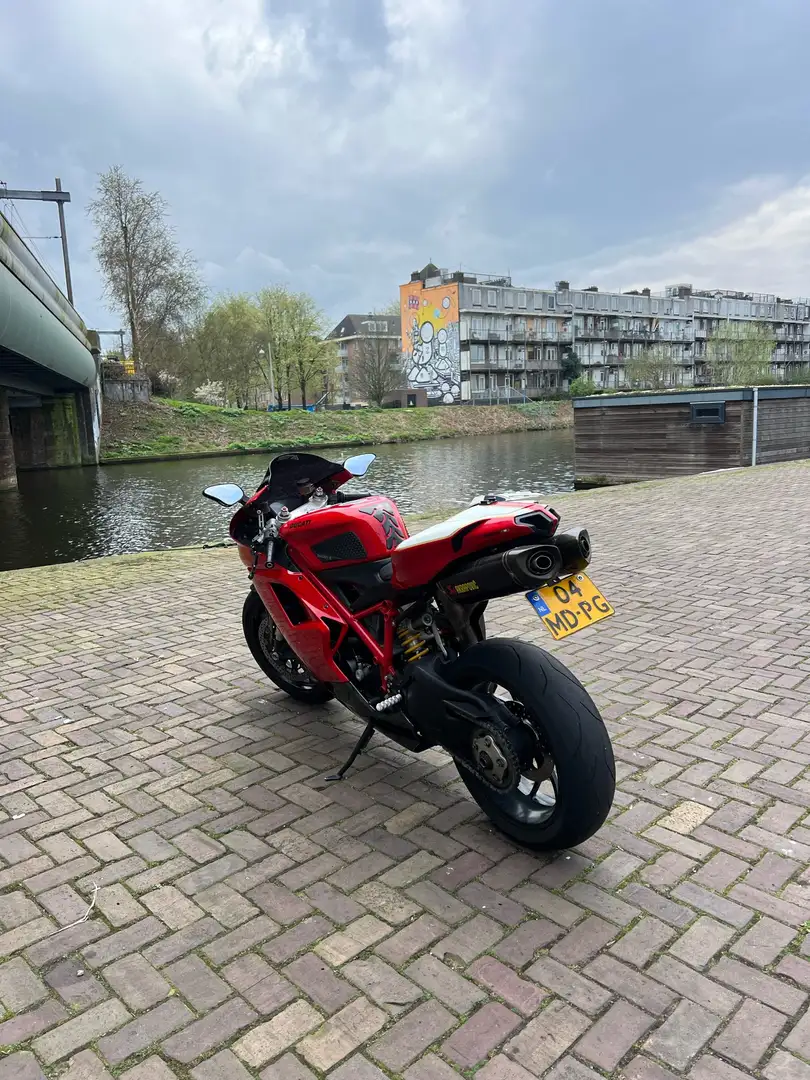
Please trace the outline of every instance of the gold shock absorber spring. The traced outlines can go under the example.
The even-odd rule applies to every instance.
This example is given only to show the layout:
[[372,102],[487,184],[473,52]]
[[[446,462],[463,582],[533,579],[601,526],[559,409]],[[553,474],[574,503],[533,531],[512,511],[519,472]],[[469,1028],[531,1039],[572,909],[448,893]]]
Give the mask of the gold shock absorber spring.
[[397,632],[406,660],[410,663],[422,658],[428,654],[429,649],[422,635],[414,631],[408,626],[401,626]]

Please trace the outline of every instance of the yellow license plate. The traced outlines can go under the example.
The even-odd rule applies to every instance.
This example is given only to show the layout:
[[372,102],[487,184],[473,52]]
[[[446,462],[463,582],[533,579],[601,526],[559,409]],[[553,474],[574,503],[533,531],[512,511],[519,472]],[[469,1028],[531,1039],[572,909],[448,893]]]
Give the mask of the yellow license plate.
[[562,580],[554,585],[529,592],[525,595],[546,627],[555,639],[561,639],[592,625],[614,614],[614,610],[601,592],[586,575],[579,573]]

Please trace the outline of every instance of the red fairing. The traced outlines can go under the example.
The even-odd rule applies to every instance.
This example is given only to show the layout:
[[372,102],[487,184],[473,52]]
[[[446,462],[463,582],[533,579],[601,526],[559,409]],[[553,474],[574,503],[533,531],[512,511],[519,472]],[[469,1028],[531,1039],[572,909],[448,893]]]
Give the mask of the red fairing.
[[396,505],[389,499],[377,495],[348,503],[341,503],[312,511],[303,516],[295,518],[280,528],[280,535],[288,545],[294,560],[298,565],[317,572],[328,568],[346,566],[390,557],[396,546],[408,536],[408,531]]
[[547,506],[528,501],[514,501],[471,507],[449,519],[411,537],[394,551],[392,558],[394,584],[397,588],[408,589],[429,583],[439,576],[446,567],[460,558],[514,541],[536,540],[538,534],[531,525],[521,523],[515,519],[530,514],[541,514],[548,521],[549,535],[555,532],[559,519]]
[[[263,555],[258,559],[253,579],[253,584],[283,636],[316,678],[326,682],[347,682],[347,677],[334,662],[334,646],[330,638],[330,625],[325,619],[331,620],[336,638],[342,638],[346,631],[346,623],[339,610],[310,579],[303,574],[289,571],[276,565],[268,569]],[[238,550],[243,563],[250,569],[253,565],[253,555],[248,547],[240,545]]]

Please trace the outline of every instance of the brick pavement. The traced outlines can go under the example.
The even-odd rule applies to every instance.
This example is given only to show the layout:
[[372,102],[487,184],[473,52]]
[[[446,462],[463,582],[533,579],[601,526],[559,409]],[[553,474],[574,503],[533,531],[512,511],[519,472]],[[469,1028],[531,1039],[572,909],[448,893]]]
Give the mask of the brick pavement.
[[[597,550],[593,573],[619,611],[617,618],[559,645],[559,651],[590,686],[612,729],[620,775],[614,812],[599,835],[576,850],[542,858],[516,849],[482,820],[441,752],[414,757],[379,739],[342,785],[325,788],[322,777],[345,757],[359,726],[338,707],[303,709],[272,689],[255,668],[241,640],[239,612],[246,583],[232,551],[181,551],[0,575],[0,1042],[0,1079],[135,1080],[301,1080],[326,1075],[332,1080],[447,1080],[460,1074],[483,1080],[585,1080],[612,1075],[630,1080],[807,1080],[810,1075],[810,778],[810,465],[796,464],[569,496],[556,500],[566,519],[591,527]],[[551,643],[522,599],[495,605],[490,629]],[[91,918],[68,929],[86,910],[94,885],[100,888]]]

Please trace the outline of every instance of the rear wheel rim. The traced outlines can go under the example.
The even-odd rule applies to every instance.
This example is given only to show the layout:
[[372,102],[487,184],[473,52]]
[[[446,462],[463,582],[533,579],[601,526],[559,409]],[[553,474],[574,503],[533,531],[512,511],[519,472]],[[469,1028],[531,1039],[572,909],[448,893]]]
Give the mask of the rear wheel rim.
[[266,613],[260,621],[257,636],[263,656],[280,678],[302,690],[311,690],[315,688],[315,683],[311,675],[279,632],[270,616]]
[[515,822],[528,827],[547,826],[556,812],[559,802],[559,779],[555,762],[542,735],[540,726],[529,707],[518,698],[513,697],[510,690],[498,683],[489,683],[473,688],[494,695],[527,728],[530,735],[528,747],[520,756],[521,777],[516,786],[504,791],[488,788],[489,799],[500,813]]

